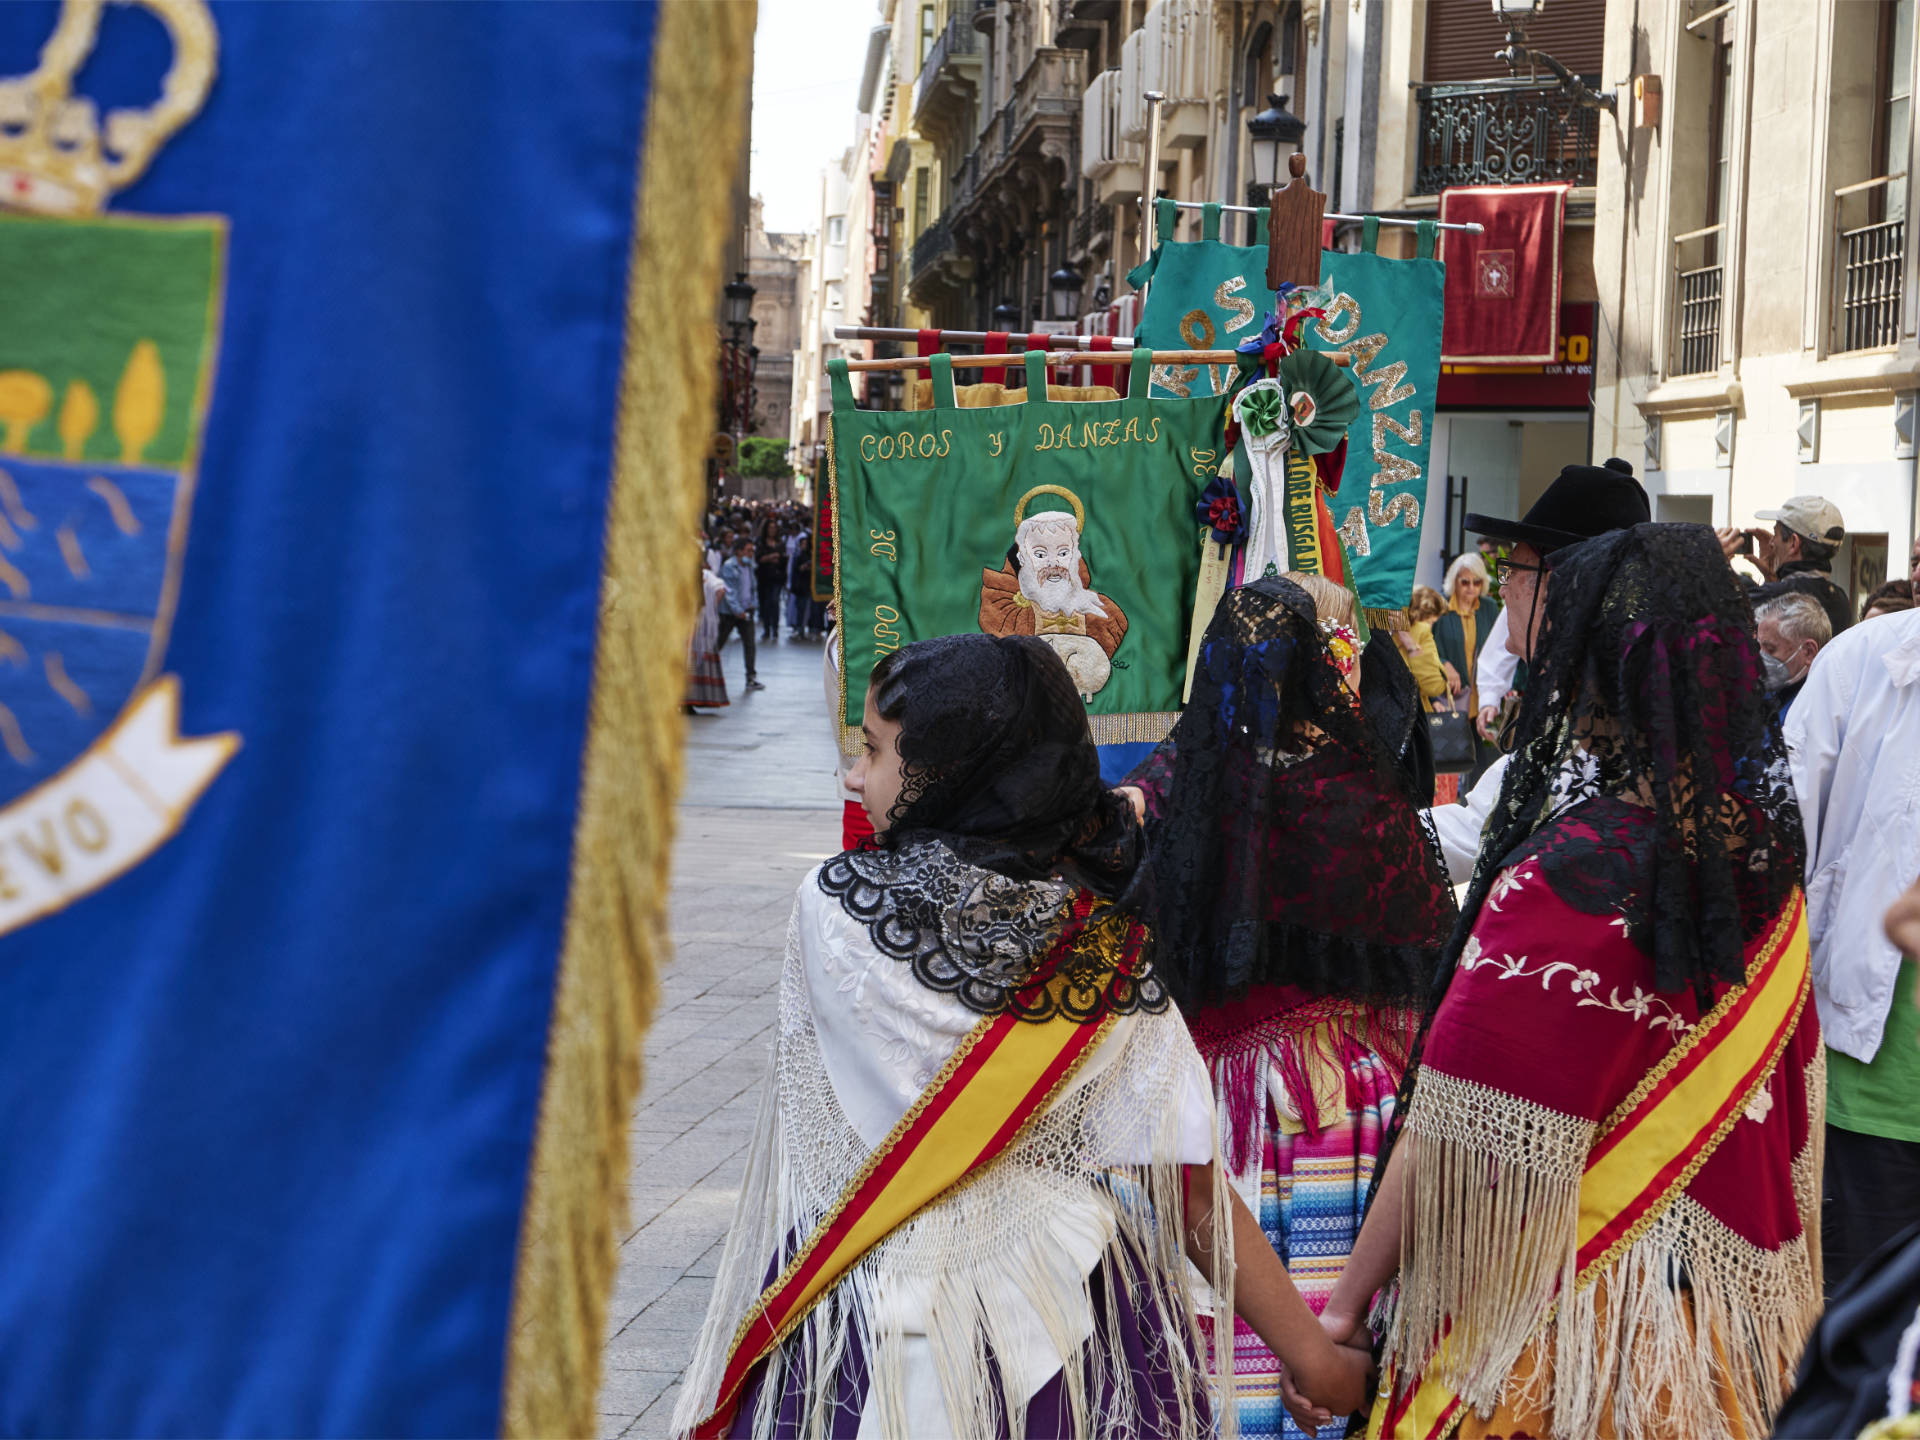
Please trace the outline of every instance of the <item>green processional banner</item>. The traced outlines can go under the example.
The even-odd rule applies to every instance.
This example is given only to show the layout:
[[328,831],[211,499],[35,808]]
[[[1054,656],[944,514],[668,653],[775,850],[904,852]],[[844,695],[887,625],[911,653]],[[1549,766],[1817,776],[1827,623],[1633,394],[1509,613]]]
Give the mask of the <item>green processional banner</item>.
[[[1140,343],[1158,350],[1232,349],[1243,340],[1258,334],[1265,316],[1273,309],[1274,297],[1265,282],[1267,217],[1264,211],[1254,217],[1255,244],[1237,247],[1220,241],[1221,205],[1209,203],[1202,209],[1202,239],[1197,242],[1173,242],[1178,210],[1173,200],[1161,199],[1155,203],[1155,227],[1159,241],[1148,259],[1131,271],[1127,281],[1137,290],[1151,282],[1147,304],[1136,333]],[[1165,364],[1152,367],[1152,395],[1156,398],[1221,396],[1234,388],[1237,366],[1180,366]]]
[[963,409],[956,406],[950,356],[932,356],[933,409],[877,412],[856,409],[843,360],[828,364],[834,399],[829,458],[834,497],[836,606],[844,641],[845,721],[859,726],[869,672],[884,654],[916,640],[954,633],[1037,634],[1057,650],[1087,701],[1097,744],[1162,739],[1182,701],[1192,607],[1201,559],[1196,508],[1201,492],[1221,467],[1225,399],[1148,399],[1149,351],[1133,351],[1129,399],[1072,404],[1046,400],[1044,352],[1026,354],[1027,399],[1023,404]]
[[[1350,428],[1341,488],[1326,498],[1352,562],[1358,599],[1370,610],[1401,611],[1410,599],[1419,550],[1442,329],[1444,267],[1433,257],[1436,226],[1420,222],[1414,259],[1393,259],[1376,254],[1378,221],[1370,217],[1363,225],[1361,252],[1322,252],[1322,287],[1302,298],[1325,313],[1308,321],[1301,333],[1313,349],[1347,349],[1365,403]],[[1134,283],[1152,279],[1138,334],[1145,342],[1234,345],[1261,333],[1248,317],[1263,319],[1275,308],[1275,295],[1265,287],[1266,246],[1234,247],[1218,242],[1218,206],[1204,212],[1202,242],[1160,245],[1151,260],[1134,272]],[[1154,394],[1166,379],[1196,395],[1213,393],[1211,373],[1201,366],[1190,376],[1156,366]],[[1173,202],[1159,201],[1157,213],[1160,234],[1171,234]]]
[[1348,450],[1342,485],[1328,501],[1354,569],[1360,603],[1369,609],[1399,611],[1409,604],[1419,553],[1442,332],[1444,265],[1433,257],[1436,226],[1425,220],[1418,227],[1415,259],[1394,259],[1376,254],[1378,221],[1370,217],[1363,223],[1361,251],[1323,253],[1322,276],[1326,314],[1305,329],[1310,346],[1347,349],[1365,403],[1348,432]]

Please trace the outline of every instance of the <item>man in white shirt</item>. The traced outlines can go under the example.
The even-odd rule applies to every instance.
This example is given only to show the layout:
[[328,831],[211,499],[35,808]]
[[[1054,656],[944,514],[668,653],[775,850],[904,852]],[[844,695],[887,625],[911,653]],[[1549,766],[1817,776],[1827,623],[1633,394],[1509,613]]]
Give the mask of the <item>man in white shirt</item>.
[[1830,1290],[1892,1234],[1920,1219],[1920,1010],[1914,1006],[1915,962],[1904,960],[1883,926],[1888,909],[1920,873],[1920,610],[1865,621],[1836,637],[1820,652],[1784,725],[1795,787],[1807,834],[1807,895],[1813,987],[1829,1052],[1823,1237]]
[[1512,689],[1519,658],[1507,644],[1510,631],[1508,610],[1503,606],[1491,627],[1477,665],[1477,686],[1481,705],[1476,728],[1483,739],[1493,741],[1497,739],[1496,725],[1500,704]]

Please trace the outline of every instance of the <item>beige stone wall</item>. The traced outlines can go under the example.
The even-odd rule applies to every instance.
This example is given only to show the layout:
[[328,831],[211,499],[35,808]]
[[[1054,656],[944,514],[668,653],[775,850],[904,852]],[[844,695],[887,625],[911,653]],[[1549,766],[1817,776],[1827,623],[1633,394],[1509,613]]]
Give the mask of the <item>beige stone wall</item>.
[[[1872,189],[1836,197],[1835,190],[1874,179],[1882,167],[1873,147],[1881,8],[1877,0],[1743,0],[1732,15],[1730,184],[1720,248],[1723,292],[1719,366],[1709,374],[1675,375],[1672,346],[1678,270],[1709,263],[1702,240],[1675,241],[1708,220],[1708,101],[1714,45],[1683,27],[1703,7],[1680,0],[1644,0],[1608,10],[1607,75],[1660,75],[1665,109],[1658,128],[1629,129],[1630,107],[1623,96],[1621,123],[1606,122],[1594,231],[1593,271],[1603,314],[1596,376],[1595,451],[1624,455],[1644,470],[1650,421],[1659,424],[1658,466],[1644,475],[1660,510],[1660,497],[1707,497],[1715,523],[1755,524],[1754,513],[1797,493],[1822,493],[1840,506],[1852,533],[1888,535],[1899,554],[1917,527],[1910,421],[1904,437],[1897,423],[1920,388],[1920,345],[1916,345],[1913,201],[1900,206],[1909,238],[1901,264],[1903,295],[1893,344],[1842,353],[1835,318],[1840,231],[1869,223]],[[1817,403],[1816,444],[1802,445],[1803,404]],[[1911,70],[1912,55],[1888,58]]]

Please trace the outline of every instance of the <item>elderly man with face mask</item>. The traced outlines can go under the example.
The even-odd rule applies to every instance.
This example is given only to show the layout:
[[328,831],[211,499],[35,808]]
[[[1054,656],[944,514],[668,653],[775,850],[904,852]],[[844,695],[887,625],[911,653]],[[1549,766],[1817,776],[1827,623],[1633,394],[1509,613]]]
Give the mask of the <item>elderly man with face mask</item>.
[[1801,692],[1814,659],[1832,638],[1832,627],[1825,609],[1813,596],[1802,593],[1784,593],[1760,602],[1755,611],[1767,687],[1775,695],[1778,715],[1782,721]]

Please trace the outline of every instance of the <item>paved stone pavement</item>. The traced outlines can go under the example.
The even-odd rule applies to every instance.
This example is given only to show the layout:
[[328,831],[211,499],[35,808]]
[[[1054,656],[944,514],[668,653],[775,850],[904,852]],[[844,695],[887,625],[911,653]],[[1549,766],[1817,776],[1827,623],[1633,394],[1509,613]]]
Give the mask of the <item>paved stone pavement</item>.
[[678,820],[670,914],[675,953],[647,1041],[644,1083],[632,1125],[631,1219],[610,1309],[599,1410],[601,1437],[666,1437],[682,1373],[702,1319],[735,1199],[764,1077],[789,913],[796,886],[813,864],[839,849],[840,807],[833,785],[834,756],[826,716],[821,643],[785,640],[760,646],[757,670],[767,690],[743,694],[738,641],[723,656],[733,704],[717,714],[688,718],[687,778]]

